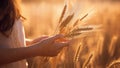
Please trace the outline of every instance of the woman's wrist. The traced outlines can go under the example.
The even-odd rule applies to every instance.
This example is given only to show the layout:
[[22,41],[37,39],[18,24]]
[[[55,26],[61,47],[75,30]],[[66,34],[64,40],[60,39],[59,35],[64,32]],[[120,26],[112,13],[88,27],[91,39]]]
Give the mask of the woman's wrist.
[[39,44],[40,43],[35,43],[37,44],[33,44],[32,46],[27,47],[29,54],[31,54],[32,57],[36,56],[40,56],[42,52],[41,53],[41,48]]

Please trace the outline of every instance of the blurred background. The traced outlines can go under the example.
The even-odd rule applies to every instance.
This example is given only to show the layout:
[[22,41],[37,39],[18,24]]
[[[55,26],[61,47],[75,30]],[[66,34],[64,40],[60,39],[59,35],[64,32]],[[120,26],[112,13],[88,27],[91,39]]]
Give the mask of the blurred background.
[[120,0],[26,0],[22,0],[21,4],[22,8],[20,9],[22,9],[22,13],[23,15],[26,19],[24,24],[26,32],[26,36],[29,38],[34,38],[38,36],[45,35],[51,35],[54,31],[56,27],[56,26],[58,23],[59,18],[62,12],[62,10],[64,6],[67,1],[71,1],[73,3],[76,1],[80,4],[78,5],[77,3],[77,6],[81,7],[77,9],[79,10],[80,8],[80,13],[82,14],[86,14],[84,13],[89,12],[90,14],[90,10],[92,13],[93,11],[97,12],[99,9],[99,12],[102,11],[104,12],[105,9],[105,11],[109,8],[113,9],[114,8],[115,10],[119,9],[118,7],[120,6],[119,3]]
[[[87,13],[88,13],[88,15],[82,22],[87,23],[84,25],[102,25],[102,29],[105,31],[93,33],[90,36],[79,38],[79,41],[74,45],[76,46],[71,46],[67,49],[64,49],[60,55],[55,58],[50,59],[47,63],[46,60],[47,59],[43,57],[30,58],[29,61],[29,68],[85,68],[85,66],[94,66],[90,68],[107,68],[105,67],[115,61],[119,61],[120,57],[120,26],[119,28],[120,22],[120,0],[22,0],[21,3],[21,10],[23,15],[26,19],[24,22],[26,37],[31,39],[35,38],[39,36],[46,35],[53,35],[54,32],[56,28],[61,14],[64,6],[66,4],[68,5],[67,14],[64,16],[70,15],[68,14],[74,13],[76,14],[73,20],[73,21],[77,19],[78,18],[80,18]],[[79,46],[77,43],[81,43],[82,46],[79,53],[77,62],[73,62],[73,59]],[[91,54],[91,52],[93,57],[91,61],[89,59],[90,59],[89,55]],[[119,68],[120,64],[116,66],[118,67],[109,67],[112,68]],[[89,64],[87,60],[88,60],[90,61]]]
[[29,38],[33,38],[43,35],[51,35],[55,29],[55,25],[56,26],[60,15],[62,11],[62,9],[64,5],[64,0],[22,0],[22,4],[21,2],[22,8],[22,13],[23,15],[26,19],[24,24],[26,32],[26,36]]

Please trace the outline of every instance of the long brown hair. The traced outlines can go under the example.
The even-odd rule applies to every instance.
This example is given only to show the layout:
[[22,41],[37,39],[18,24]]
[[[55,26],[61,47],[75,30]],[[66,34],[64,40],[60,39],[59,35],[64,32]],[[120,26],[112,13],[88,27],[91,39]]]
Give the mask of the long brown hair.
[[3,35],[8,36],[6,33],[7,31],[12,32],[12,29],[16,19],[18,19],[22,16],[21,15],[18,8],[16,2],[17,4],[16,0],[0,0],[0,16],[2,16],[2,18],[0,20],[0,31]]

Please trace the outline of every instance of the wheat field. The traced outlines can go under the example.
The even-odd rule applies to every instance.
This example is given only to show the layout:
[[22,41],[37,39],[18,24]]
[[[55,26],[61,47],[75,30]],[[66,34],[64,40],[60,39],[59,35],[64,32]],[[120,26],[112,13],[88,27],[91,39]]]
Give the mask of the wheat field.
[[99,2],[89,1],[84,2],[80,0],[68,0],[64,1],[62,0],[58,2],[51,1],[53,2],[42,1],[35,3],[37,2],[23,2],[22,5],[22,12],[23,14],[27,19],[24,23],[26,33],[26,37],[31,39],[44,35],[50,35],[48,36],[54,35],[60,33],[66,35],[66,38],[73,39],[75,40],[72,45],[68,47],[63,49],[58,56],[54,57],[41,57],[39,56],[28,59],[28,67],[31,68],[120,68],[120,26],[119,28],[120,22],[120,7],[119,9],[120,4],[119,1],[115,2],[107,1],[104,2],[100,1]]

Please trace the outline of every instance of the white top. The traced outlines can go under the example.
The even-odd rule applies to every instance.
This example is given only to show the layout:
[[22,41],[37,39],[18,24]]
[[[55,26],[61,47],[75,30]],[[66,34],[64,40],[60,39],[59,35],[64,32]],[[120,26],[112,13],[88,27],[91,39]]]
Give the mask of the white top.
[[[6,43],[5,47],[12,48],[25,47],[26,46],[25,41],[25,36],[24,31],[21,20],[17,20],[14,25],[13,28],[13,30],[9,38],[5,38],[8,40],[5,42],[9,42],[7,43]],[[26,64],[26,60],[20,60],[22,61],[14,62],[9,64],[3,65],[5,66],[0,66],[0,68],[27,68]],[[5,41],[4,40],[4,39],[0,39],[1,40]],[[0,36],[1,38],[1,33]],[[8,57],[9,57],[9,56],[8,55]]]

